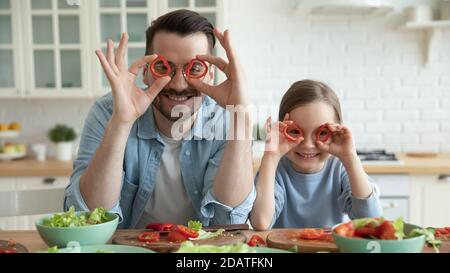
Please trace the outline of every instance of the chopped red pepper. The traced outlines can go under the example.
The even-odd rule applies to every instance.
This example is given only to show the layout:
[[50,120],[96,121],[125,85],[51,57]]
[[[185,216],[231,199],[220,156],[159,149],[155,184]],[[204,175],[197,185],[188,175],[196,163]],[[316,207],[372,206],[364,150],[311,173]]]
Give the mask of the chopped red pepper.
[[138,240],[142,242],[150,243],[153,242],[158,242],[160,239],[160,234],[157,232],[143,232],[138,236]]
[[322,125],[317,129],[315,136],[317,141],[326,142],[332,135],[332,133],[328,127],[328,125],[326,124]]
[[292,141],[295,141],[301,137],[303,137],[303,132],[301,128],[297,125],[293,123],[293,124],[290,125],[285,127],[284,130],[284,136],[288,139]]
[[11,247],[7,248],[0,248],[0,254],[7,254],[14,253],[18,253],[16,249]]
[[183,242],[187,240],[187,238],[185,237],[180,233],[173,229],[168,233],[168,241],[171,242],[176,243]]
[[254,247],[265,247],[266,245],[266,243],[263,238],[262,238],[258,235],[254,234],[250,239],[248,243],[249,246]]
[[149,229],[157,231],[170,231],[170,230],[174,225],[175,224],[167,223],[151,223],[146,226],[146,229]]
[[181,234],[187,239],[193,238],[197,238],[199,235],[199,233],[195,230],[183,225],[176,225],[175,227],[175,231]]
[[354,231],[353,224],[350,220],[348,223],[342,224],[338,226],[334,229],[334,232],[339,235],[345,237],[353,237],[354,235]]
[[321,238],[325,233],[326,232],[322,229],[314,228],[305,228],[299,232],[299,237],[300,239],[309,240],[317,240]]

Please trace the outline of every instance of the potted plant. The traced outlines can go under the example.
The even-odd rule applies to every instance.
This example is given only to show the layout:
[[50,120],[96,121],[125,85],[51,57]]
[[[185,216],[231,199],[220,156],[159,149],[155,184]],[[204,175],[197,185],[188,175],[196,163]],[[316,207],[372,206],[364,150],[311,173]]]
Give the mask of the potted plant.
[[73,142],[77,136],[74,129],[65,125],[59,124],[49,130],[48,135],[51,141],[56,144],[56,156],[57,160],[64,161],[69,161],[72,159],[73,151]]

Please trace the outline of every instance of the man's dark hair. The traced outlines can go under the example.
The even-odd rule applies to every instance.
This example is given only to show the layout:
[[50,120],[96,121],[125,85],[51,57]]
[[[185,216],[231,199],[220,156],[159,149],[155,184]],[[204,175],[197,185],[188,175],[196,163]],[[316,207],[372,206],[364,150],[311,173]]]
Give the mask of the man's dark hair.
[[206,35],[209,45],[209,51],[213,49],[216,41],[213,30],[214,28],[212,24],[207,19],[196,12],[184,9],[180,9],[166,14],[157,18],[157,19],[153,21],[146,31],[146,51],[145,55],[153,54],[153,39],[155,34],[159,31],[163,31],[176,33],[182,36],[186,36],[194,33],[201,32]]

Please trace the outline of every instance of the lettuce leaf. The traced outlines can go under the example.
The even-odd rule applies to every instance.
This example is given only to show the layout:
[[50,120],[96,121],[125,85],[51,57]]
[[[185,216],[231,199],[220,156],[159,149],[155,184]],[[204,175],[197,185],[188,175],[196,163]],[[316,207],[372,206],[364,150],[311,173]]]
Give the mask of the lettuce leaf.
[[177,253],[256,253],[256,251],[252,250],[247,244],[243,243],[236,244],[232,245],[225,245],[221,246],[209,245],[197,245],[191,242],[192,241],[187,241],[182,243]]

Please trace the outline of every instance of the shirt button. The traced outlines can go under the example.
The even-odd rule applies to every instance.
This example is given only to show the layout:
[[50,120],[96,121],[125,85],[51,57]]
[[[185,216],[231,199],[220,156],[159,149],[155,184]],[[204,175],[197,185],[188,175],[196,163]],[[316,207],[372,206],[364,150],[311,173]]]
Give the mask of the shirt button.
[[194,194],[198,194],[199,192],[200,191],[196,190],[195,189]]
[[186,151],[185,155],[186,154],[188,156],[190,156],[190,151]]

